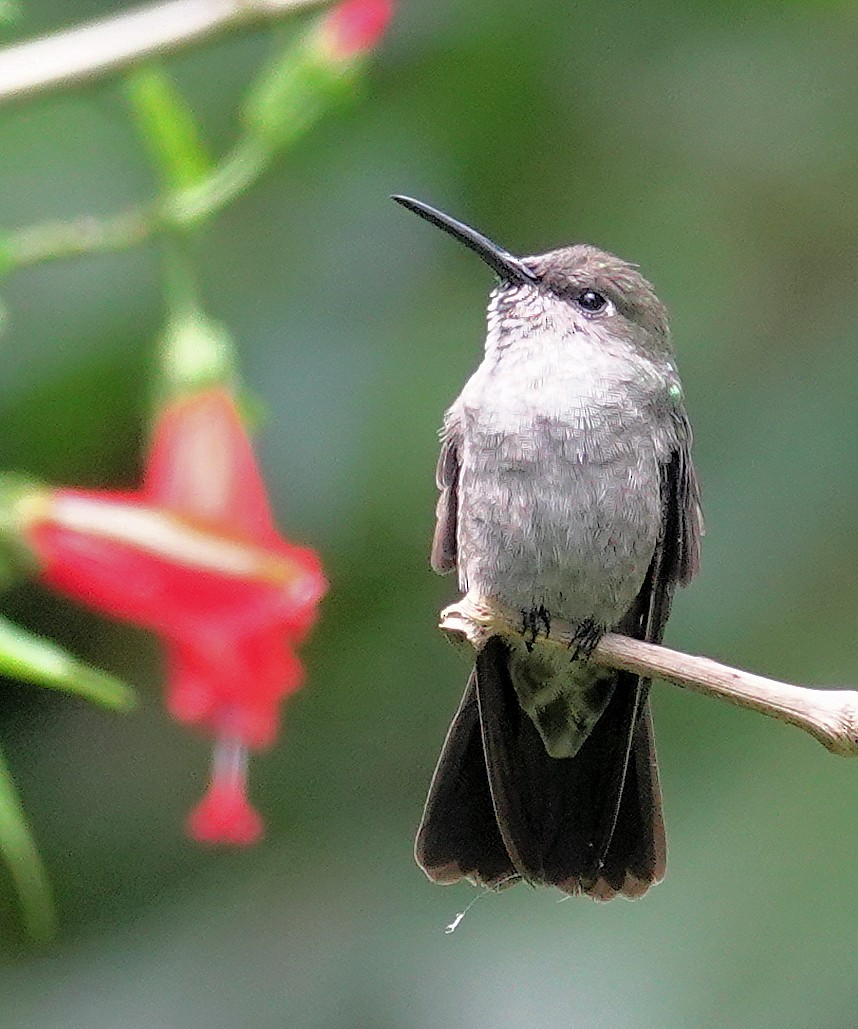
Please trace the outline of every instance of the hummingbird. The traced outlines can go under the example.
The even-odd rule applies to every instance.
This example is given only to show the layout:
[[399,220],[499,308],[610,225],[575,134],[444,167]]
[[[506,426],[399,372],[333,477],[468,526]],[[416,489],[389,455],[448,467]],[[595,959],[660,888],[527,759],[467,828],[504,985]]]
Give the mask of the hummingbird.
[[[640,897],[665,875],[666,845],[647,679],[600,666],[589,657],[605,631],[660,643],[676,586],[687,584],[698,571],[702,522],[698,484],[691,456],[692,435],[670,341],[666,309],[636,266],[591,245],[575,244],[530,257],[516,257],[469,226],[418,200],[396,194],[391,199],[448,233],[482,258],[499,280],[489,297],[484,358],[444,417],[436,479],[439,492],[430,564],[437,573],[457,572],[460,589],[488,598],[521,615],[521,638],[492,637],[477,656],[432,779],[415,846],[416,860],[430,880],[447,885],[464,879],[493,890],[522,881],[600,900]],[[568,650],[544,643],[554,619],[573,626],[575,639]]]

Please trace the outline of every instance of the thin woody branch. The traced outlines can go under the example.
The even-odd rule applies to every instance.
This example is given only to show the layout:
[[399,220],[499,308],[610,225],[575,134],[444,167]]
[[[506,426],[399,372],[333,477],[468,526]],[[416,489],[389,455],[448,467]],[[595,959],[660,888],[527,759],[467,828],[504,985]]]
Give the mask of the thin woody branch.
[[[725,665],[704,657],[695,656],[609,632],[600,641],[589,659],[602,665],[664,680],[678,686],[721,699],[793,725],[809,733],[833,753],[847,756],[858,755],[858,691],[811,689],[766,678]],[[491,636],[522,637],[520,620],[487,599],[470,595],[441,611],[440,629],[455,642],[467,642],[478,652]],[[554,646],[569,648],[574,628],[555,621],[548,636],[541,634],[546,642]]]
[[326,0],[167,0],[55,34],[0,49],[0,104],[28,97],[54,89],[82,83],[129,66],[150,56],[166,54],[210,39],[218,34],[275,20],[302,9],[322,6]]

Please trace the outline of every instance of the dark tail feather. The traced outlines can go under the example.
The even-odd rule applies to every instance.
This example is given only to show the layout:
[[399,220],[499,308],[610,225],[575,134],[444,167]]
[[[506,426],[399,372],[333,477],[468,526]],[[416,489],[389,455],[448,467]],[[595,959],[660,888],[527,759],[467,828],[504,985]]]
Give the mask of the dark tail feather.
[[661,881],[665,875],[666,849],[661,797],[649,699],[644,697],[643,710],[635,727],[616,825],[608,848],[604,857],[599,884],[590,893],[603,899],[610,899],[616,891],[630,898],[642,896],[650,886]]
[[481,737],[475,687],[475,672],[472,672],[461,703],[448,732],[431,784],[415,846],[416,860],[431,880],[445,885],[467,878],[479,886],[495,887],[518,878],[499,831],[493,807]]
[[586,893],[603,900],[619,893],[634,898],[663,877],[665,848],[660,796],[646,689],[635,675],[606,670],[614,685],[611,700],[578,753],[572,758],[551,758],[531,719],[521,710],[508,670],[508,646],[498,638],[492,638],[476,660],[476,688],[491,795],[501,836],[517,871],[529,881],[554,885],[569,893]]
[[551,758],[531,720],[519,705],[507,666],[509,650],[500,638],[492,638],[478,657],[463,700],[449,732],[435,773],[417,841],[416,858],[431,879],[452,883],[463,877],[490,886],[520,877],[536,884],[551,884],[568,893],[586,893],[599,899],[639,896],[664,876],[665,846],[658,779],[646,689],[634,675],[605,670],[615,681],[612,699],[584,744],[574,758]]

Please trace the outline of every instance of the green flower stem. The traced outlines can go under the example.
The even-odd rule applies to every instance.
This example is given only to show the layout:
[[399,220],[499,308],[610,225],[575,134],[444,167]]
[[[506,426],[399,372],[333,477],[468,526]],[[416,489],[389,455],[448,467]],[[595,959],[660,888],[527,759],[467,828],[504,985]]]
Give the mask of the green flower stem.
[[55,936],[56,924],[51,886],[25,818],[19,797],[4,757],[0,751],[0,850],[12,876],[20,899],[25,926],[31,938],[42,943],[48,942]]
[[167,198],[162,208],[162,223],[168,227],[181,230],[191,228],[206,221],[241,195],[261,177],[274,156],[274,149],[251,137],[246,137],[215,168],[211,174],[202,181]]
[[84,255],[110,253],[130,248],[148,239],[156,231],[157,221],[154,211],[137,208],[103,219],[84,217],[63,221],[47,222],[12,232],[4,238],[0,237],[0,274],[23,269],[43,262]]
[[79,256],[111,253],[132,248],[160,233],[186,230],[204,222],[228,205],[255,183],[265,170],[274,153],[252,139],[245,139],[198,184],[176,193],[149,207],[138,207],[108,218],[78,218],[67,221],[53,221],[15,231],[0,240],[0,275],[22,270],[37,264]]
[[[110,253],[131,248],[159,234],[186,231],[203,224],[242,195],[259,180],[279,151],[294,143],[330,109],[340,105],[351,95],[358,64],[346,63],[341,70],[326,69],[311,61],[305,61],[296,74],[288,76],[286,89],[269,91],[287,110],[277,110],[264,91],[264,103],[252,105],[245,134],[231,151],[199,182],[169,194],[158,202],[102,219],[86,218],[50,222],[15,231],[0,239],[0,276],[45,262],[78,256]],[[288,111],[289,100],[297,101],[295,111]],[[266,120],[267,108],[277,113]]]
[[235,347],[225,326],[208,317],[200,303],[198,289],[182,249],[180,239],[167,240],[165,251],[165,281],[168,311],[167,325],[159,343],[159,364],[158,387],[155,398],[155,413],[160,412],[164,405],[181,396],[213,386],[223,386],[233,392],[238,382]]

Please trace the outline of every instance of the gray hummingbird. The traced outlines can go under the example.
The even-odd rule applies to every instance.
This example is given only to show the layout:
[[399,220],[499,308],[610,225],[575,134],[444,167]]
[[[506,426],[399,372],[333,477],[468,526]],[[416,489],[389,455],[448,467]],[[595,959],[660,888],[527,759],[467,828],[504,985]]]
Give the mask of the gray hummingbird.
[[[647,679],[598,666],[588,656],[607,630],[654,642],[661,641],[675,587],[689,582],[697,571],[702,527],[698,487],[691,456],[692,436],[670,342],[666,310],[637,267],[587,244],[569,246],[519,259],[463,223],[415,199],[394,195],[393,200],[450,234],[479,255],[501,280],[489,297],[485,357],[445,416],[437,472],[439,496],[431,562],[437,573],[458,572],[459,585],[521,614],[522,640],[492,638],[479,654],[439,757],[416,841],[416,860],[431,880],[448,885],[463,878],[492,889],[522,881],[606,900],[618,895],[636,898],[664,877],[666,849]],[[547,645],[538,638],[554,618],[574,626],[576,640],[568,652]]]

